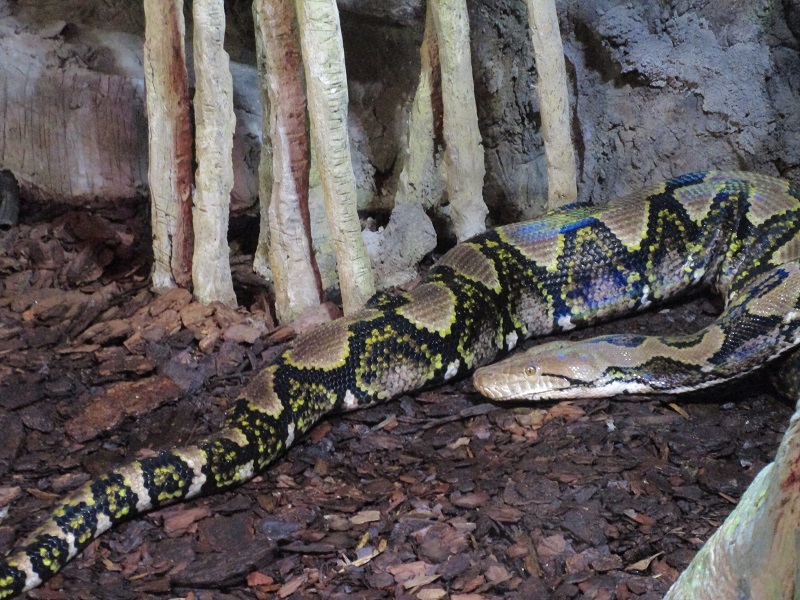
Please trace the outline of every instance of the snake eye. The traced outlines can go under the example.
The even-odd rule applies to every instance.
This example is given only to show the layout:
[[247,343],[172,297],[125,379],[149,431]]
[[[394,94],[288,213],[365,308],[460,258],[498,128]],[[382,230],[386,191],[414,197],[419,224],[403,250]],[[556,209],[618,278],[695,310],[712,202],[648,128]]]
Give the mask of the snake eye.
[[524,371],[526,376],[529,377],[535,377],[538,373],[538,367],[534,366],[527,366]]

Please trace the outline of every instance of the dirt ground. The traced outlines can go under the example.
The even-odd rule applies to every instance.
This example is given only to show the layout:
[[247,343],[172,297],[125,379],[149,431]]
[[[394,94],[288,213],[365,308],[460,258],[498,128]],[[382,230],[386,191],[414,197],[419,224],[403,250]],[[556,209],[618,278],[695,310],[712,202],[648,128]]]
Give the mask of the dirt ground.
[[[471,600],[499,598],[657,599],[731,510],[751,479],[772,458],[792,409],[775,395],[765,375],[754,375],[727,388],[689,397],[634,398],[509,407],[489,404],[465,381],[325,421],[264,474],[238,490],[157,511],[108,532],[31,598],[68,599],[401,598]],[[0,232],[0,552],[35,526],[59,497],[110,467],[174,444],[194,441],[219,425],[225,406],[258,367],[280,350],[290,332],[273,326],[244,254],[233,261],[238,290],[250,311],[201,306],[180,290],[158,297],[148,290],[149,261],[134,209],[120,223],[118,206],[115,220],[73,212]],[[665,332],[699,327],[713,317],[711,302],[700,299],[577,335],[614,331]]]

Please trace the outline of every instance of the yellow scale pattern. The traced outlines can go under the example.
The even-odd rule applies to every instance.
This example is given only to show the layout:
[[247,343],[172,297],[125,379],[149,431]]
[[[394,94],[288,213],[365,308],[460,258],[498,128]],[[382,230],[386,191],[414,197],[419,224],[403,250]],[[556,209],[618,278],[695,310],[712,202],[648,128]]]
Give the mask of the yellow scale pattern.
[[[636,243],[628,243],[626,255],[598,261],[607,268],[598,272],[595,281],[604,291],[641,305],[666,298],[692,287],[704,285],[721,293],[726,306],[716,321],[698,332],[669,336],[615,335],[568,343],[559,341],[543,344],[501,363],[479,369],[473,379],[478,390],[496,400],[547,400],[649,393],[677,393],[700,389],[743,375],[795,349],[800,341],[800,248],[797,243],[800,226],[800,199],[797,189],[784,180],[745,173],[709,173],[701,184],[684,186],[644,200],[645,213],[655,214],[640,238],[648,253],[639,259],[645,268],[637,267]],[[602,316],[602,310],[591,307],[592,302],[616,309],[615,303],[598,298],[578,273],[570,268],[562,290],[579,295],[581,303],[567,303],[569,315],[592,312]],[[575,237],[577,251],[568,253],[571,258],[593,252],[591,248],[603,239],[602,227],[581,229]],[[795,352],[782,366],[796,375],[778,377],[792,389],[800,388],[800,377],[794,367],[800,363],[800,353]],[[617,213],[620,206],[598,210],[594,217],[601,223],[607,223],[606,212]],[[638,293],[630,294],[644,278],[647,283]],[[674,202],[663,202],[664,194]]]

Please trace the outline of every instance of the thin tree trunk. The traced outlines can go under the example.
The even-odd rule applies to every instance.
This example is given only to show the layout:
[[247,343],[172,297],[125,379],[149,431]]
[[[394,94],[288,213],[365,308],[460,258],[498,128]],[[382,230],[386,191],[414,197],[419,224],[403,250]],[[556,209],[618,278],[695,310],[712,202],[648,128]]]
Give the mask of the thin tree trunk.
[[570,130],[569,103],[564,55],[556,9],[554,0],[528,0],[528,14],[538,76],[537,94],[539,101],[548,178],[548,207],[552,209],[577,201],[576,165]]
[[702,548],[667,593],[665,600],[728,600],[751,599],[787,600],[798,597],[800,592],[800,492],[797,485],[800,480],[800,407],[798,405],[776,455],[775,461],[764,468],[747,489],[735,509]]
[[269,282],[274,281],[269,261],[270,230],[269,219],[269,207],[271,199],[273,180],[272,166],[273,162],[272,145],[270,134],[270,121],[271,109],[268,90],[269,86],[264,43],[264,37],[261,32],[262,24],[260,16],[262,0],[253,0],[252,10],[255,30],[256,53],[260,96],[262,107],[262,141],[258,171],[259,189],[258,193],[260,220],[258,241],[254,257],[253,268],[255,272],[263,277]]
[[309,113],[323,189],[324,202],[337,261],[344,312],[350,314],[358,310],[375,291],[374,277],[361,234],[361,228],[356,208],[356,185],[351,160],[347,118],[348,112],[348,95],[342,39],[338,11],[335,0],[296,0],[309,101]]
[[469,22],[465,0],[430,0],[438,40],[441,69],[444,114],[443,129],[446,146],[445,155],[447,187],[453,223],[459,242],[485,230],[485,220],[488,210],[482,198],[485,171],[484,155],[478,123],[471,62]]
[[144,0],[145,24],[144,65],[149,145],[149,182],[153,236],[154,268],[152,278],[154,288],[190,287],[191,282],[193,234],[191,189],[193,184],[192,169],[192,147],[189,105],[189,88],[184,49],[185,28],[183,16],[183,0]]
[[259,58],[265,63],[262,75],[266,72],[270,113],[270,125],[269,136],[272,142],[273,163],[272,168],[273,181],[268,212],[271,240],[269,254],[275,289],[276,312],[279,322],[290,321],[307,309],[320,304],[322,299],[321,283],[314,261],[310,235],[310,220],[308,202],[310,157],[302,59],[295,12],[291,0],[255,0],[254,7],[259,45]]
[[223,48],[225,25],[224,0],[193,0],[195,81],[196,88],[194,102],[196,126],[196,146],[197,164],[194,222],[196,238],[193,266],[194,292],[202,302],[220,301],[230,306],[237,306],[232,284],[227,237],[229,218],[230,195],[233,184],[232,145],[235,122],[232,99],[233,95],[228,53]]
[[443,188],[436,162],[437,143],[442,143],[442,119],[443,115],[441,85],[441,73],[438,55],[439,51],[430,3],[427,8],[424,35],[420,50],[421,66],[419,79],[412,106],[406,145],[403,158],[403,168],[399,178],[395,204],[413,203],[428,209],[440,203]]

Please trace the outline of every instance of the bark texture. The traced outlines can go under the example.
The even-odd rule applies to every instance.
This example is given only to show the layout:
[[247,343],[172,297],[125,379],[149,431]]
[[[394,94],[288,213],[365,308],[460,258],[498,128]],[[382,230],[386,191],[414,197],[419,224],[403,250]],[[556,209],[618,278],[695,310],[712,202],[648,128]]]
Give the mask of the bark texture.
[[[272,143],[272,174],[271,199],[268,205],[268,219],[270,231],[269,260],[273,277],[277,318],[281,322],[288,322],[306,310],[321,303],[321,284],[314,260],[310,236],[310,221],[308,201],[310,158],[302,57],[294,7],[289,0],[256,0],[254,7],[256,19],[260,59],[265,63],[262,75],[267,77],[269,116],[269,137]],[[266,198],[267,190],[261,191]]]
[[756,477],[740,500],[736,508],[702,548],[666,595],[664,600],[717,600],[762,599],[779,600],[797,598],[800,582],[798,563],[800,556],[800,495],[796,486],[800,477],[800,407],[798,405],[776,455],[775,461],[764,468]]
[[344,312],[350,314],[358,310],[375,291],[374,278],[361,234],[361,227],[356,208],[356,185],[351,161],[347,119],[348,111],[348,93],[339,15],[335,0],[297,0],[297,9],[309,100],[309,114],[317,155],[326,211],[337,260]]
[[193,239],[192,214],[192,146],[189,104],[189,87],[184,48],[185,40],[185,27],[183,15],[183,0],[145,0],[144,5],[146,20],[144,52],[144,65],[149,147],[149,164],[148,175],[150,191],[154,260],[152,279],[154,288],[189,287],[191,282]]
[[570,132],[570,115],[564,54],[556,8],[554,0],[527,0],[528,14],[538,76],[537,94],[539,101],[542,134],[547,165],[548,207],[552,209],[577,201],[577,181],[575,155]]
[[223,47],[225,25],[224,0],[195,0],[193,4],[194,31],[195,91],[194,103],[196,126],[196,149],[197,163],[194,224],[196,238],[193,262],[194,292],[202,302],[218,301],[231,306],[237,306],[232,283],[227,237],[231,189],[233,185],[232,142],[235,125],[229,57]]
[[428,210],[441,202],[444,186],[437,162],[438,145],[442,142],[442,118],[441,69],[438,55],[439,51],[430,3],[429,2],[426,17],[424,35],[420,51],[421,66],[419,78],[410,114],[408,132],[402,154],[403,167],[399,178],[395,204],[407,202],[416,204]]
[[269,260],[270,229],[269,222],[269,207],[272,191],[273,174],[272,169],[273,158],[272,153],[272,141],[270,137],[270,115],[269,84],[265,51],[264,34],[260,33],[264,23],[261,17],[262,7],[262,0],[253,0],[252,11],[255,31],[256,57],[258,77],[258,86],[261,105],[261,134],[262,141],[258,169],[259,227],[258,241],[254,256],[253,270],[270,283],[273,278]]
[[488,213],[482,194],[485,171],[483,149],[479,130],[471,61],[469,19],[465,0],[430,0],[439,46],[439,58],[441,66],[443,106],[443,132],[446,145],[445,155],[447,187],[453,223],[459,242],[485,230],[485,220]]

